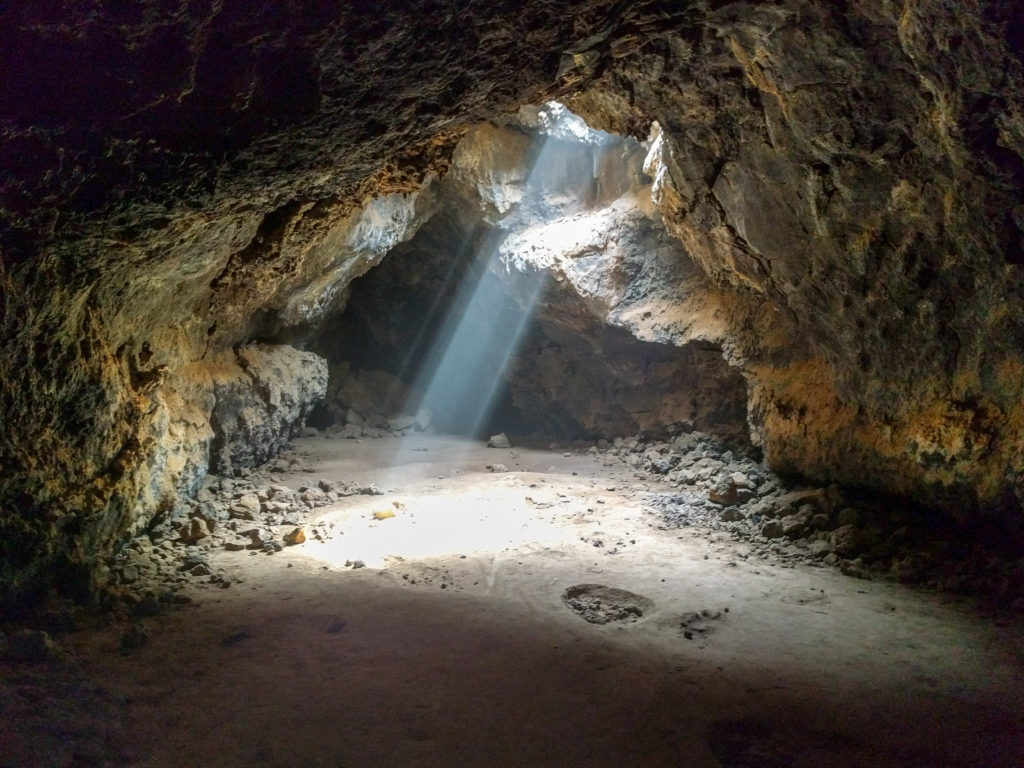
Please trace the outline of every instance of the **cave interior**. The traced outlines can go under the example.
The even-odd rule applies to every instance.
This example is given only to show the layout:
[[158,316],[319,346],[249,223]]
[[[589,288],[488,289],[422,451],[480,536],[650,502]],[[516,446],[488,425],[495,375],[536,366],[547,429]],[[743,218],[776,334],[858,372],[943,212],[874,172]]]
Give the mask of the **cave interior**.
[[1018,766],[1024,738],[1024,5],[1000,2],[775,0],[767,2],[585,0],[570,13],[550,2],[184,3],[149,0],[129,6],[97,2],[26,3],[0,12],[0,610],[0,768],[62,765],[704,765],[721,768],[868,765]]

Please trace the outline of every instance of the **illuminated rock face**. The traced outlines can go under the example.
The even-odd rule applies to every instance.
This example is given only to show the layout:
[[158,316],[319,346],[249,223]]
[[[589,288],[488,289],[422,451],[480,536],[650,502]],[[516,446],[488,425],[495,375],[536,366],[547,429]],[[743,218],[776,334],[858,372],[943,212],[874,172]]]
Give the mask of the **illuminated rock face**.
[[[315,349],[335,362],[333,377],[339,382],[326,405],[336,423],[345,421],[352,410],[371,423],[428,408],[434,428],[484,436],[501,431],[552,437],[609,437],[694,428],[726,437],[745,439],[747,393],[741,372],[727,364],[712,325],[701,322],[710,289],[708,281],[677,240],[668,235],[652,200],[652,180],[642,171],[650,144],[597,132],[557,104],[524,109],[506,125],[486,124],[470,131],[456,148],[451,172],[434,186],[437,215],[422,225],[417,236],[388,255],[383,265],[352,285],[352,299],[322,324]],[[376,402],[340,383],[355,371],[394,382],[377,388]]]
[[4,599],[44,588],[54,575],[67,587],[83,583],[91,565],[193,485],[209,459],[217,366],[236,366],[233,347],[255,340],[301,345],[306,329],[394,244],[413,237],[439,204],[429,179],[444,176],[464,129],[482,119],[557,96],[598,128],[646,140],[655,120],[662,129],[648,163],[660,215],[699,270],[702,289],[678,298],[654,288],[606,316],[634,336],[668,333],[716,344],[746,380],[753,433],[771,464],[824,480],[874,486],[965,511],[998,509],[1019,519],[1024,453],[1024,207],[1024,121],[1019,3],[835,2],[583,4],[570,15],[554,2],[389,3],[362,10],[317,0],[284,14],[276,3],[177,4],[148,0],[125,9],[21,3],[2,17],[0,178],[0,577]]

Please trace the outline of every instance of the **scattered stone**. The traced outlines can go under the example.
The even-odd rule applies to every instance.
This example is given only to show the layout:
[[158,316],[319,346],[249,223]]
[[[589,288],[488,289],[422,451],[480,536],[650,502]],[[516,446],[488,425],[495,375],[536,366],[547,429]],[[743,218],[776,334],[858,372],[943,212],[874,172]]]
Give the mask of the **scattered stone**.
[[373,512],[373,519],[378,520],[382,520],[391,518],[395,517],[395,511],[391,509],[384,509]]
[[801,511],[795,514],[785,516],[779,521],[783,535],[792,538],[796,538],[802,535],[806,532],[813,508],[809,506],[801,508]]
[[485,467],[488,471],[496,473],[502,473],[510,471],[507,466],[499,463],[500,464],[487,464]]
[[283,538],[285,544],[291,546],[292,546],[304,543],[306,540],[305,530],[300,526],[285,534]]

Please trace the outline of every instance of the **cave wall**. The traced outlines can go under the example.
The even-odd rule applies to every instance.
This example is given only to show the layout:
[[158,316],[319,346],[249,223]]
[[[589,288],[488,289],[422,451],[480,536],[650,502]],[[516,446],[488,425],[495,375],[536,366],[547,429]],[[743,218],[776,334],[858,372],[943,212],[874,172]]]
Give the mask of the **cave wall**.
[[[728,331],[735,361],[752,372],[752,423],[772,466],[829,481],[883,487],[967,514],[981,507],[1020,512],[1024,458],[1022,351],[1024,316],[1018,311],[1024,275],[1021,205],[1024,182],[1019,4],[860,3],[720,4],[713,33],[660,35],[613,61],[568,105],[606,129],[639,130],[652,115],[664,129],[654,166],[666,223],[704,270],[743,301],[767,301],[784,314],[794,336],[807,340],[810,354],[793,354],[756,328],[733,323]],[[577,53],[581,76],[589,71],[590,50]]]
[[0,546],[4,598],[78,575],[190,485],[211,440],[208,366],[242,343],[317,319],[325,292],[336,294],[387,252],[369,221],[400,220],[399,239],[411,236],[431,204],[429,179],[447,170],[456,141],[473,122],[557,95],[597,126],[643,139],[656,119],[663,133],[651,168],[664,220],[711,281],[701,296],[659,306],[662,328],[702,327],[749,376],[754,431],[770,462],[821,479],[869,484],[955,507],[1020,509],[1024,447],[1024,323],[1021,316],[1024,209],[1023,9],[1015,3],[848,1],[580,3],[570,14],[557,2],[411,2],[365,6],[314,0],[277,3],[145,1],[122,6],[94,2],[17,4],[0,15],[0,131]]

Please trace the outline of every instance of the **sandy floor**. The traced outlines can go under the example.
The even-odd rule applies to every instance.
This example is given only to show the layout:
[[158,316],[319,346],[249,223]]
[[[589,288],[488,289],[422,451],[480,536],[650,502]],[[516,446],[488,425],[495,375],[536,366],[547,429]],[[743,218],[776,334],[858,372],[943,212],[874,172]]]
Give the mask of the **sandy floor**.
[[[1024,752],[1024,640],[1020,628],[973,615],[968,606],[887,583],[862,581],[814,566],[783,567],[747,557],[743,545],[706,531],[657,529],[658,516],[644,508],[645,493],[669,490],[599,457],[548,451],[490,449],[452,439],[421,437],[364,441],[301,440],[314,471],[279,478],[293,488],[323,478],[378,484],[384,495],[351,497],[317,512],[325,536],[271,555],[219,551],[215,563],[242,581],[227,589],[193,588],[193,605],[145,621],[151,639],[132,655],[117,652],[124,625],[70,635],[82,700],[95,700],[94,716],[118,720],[92,749],[79,747],[76,765],[127,764],[152,767],[215,766],[436,767],[483,766],[1020,766]],[[586,622],[562,600],[565,589],[585,583],[637,593],[643,615],[601,625]],[[35,744],[33,764],[47,765],[47,749],[63,761],[59,738]],[[7,744],[23,750],[29,742],[7,734]],[[60,721],[59,701],[40,702]],[[116,743],[119,758],[103,756]]]

